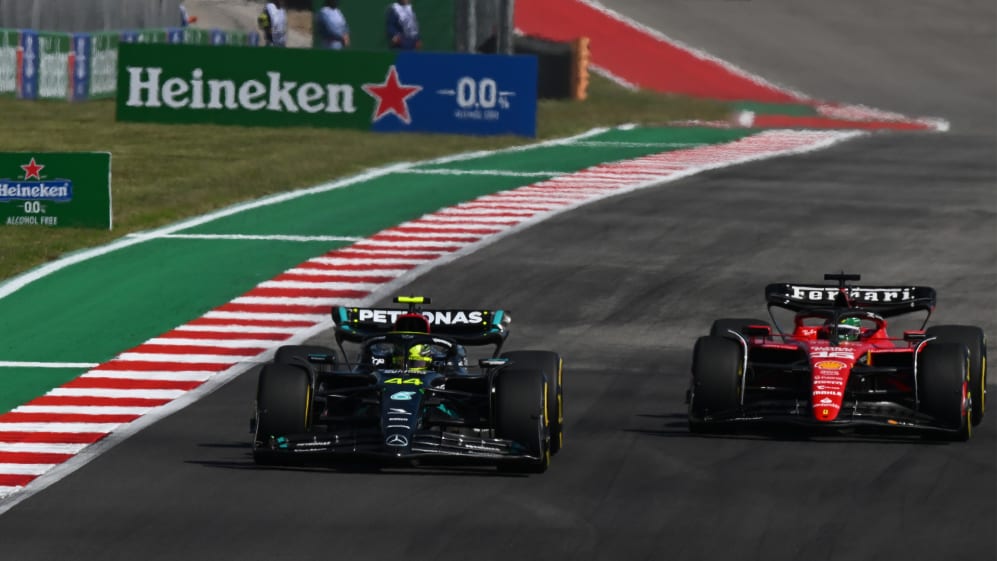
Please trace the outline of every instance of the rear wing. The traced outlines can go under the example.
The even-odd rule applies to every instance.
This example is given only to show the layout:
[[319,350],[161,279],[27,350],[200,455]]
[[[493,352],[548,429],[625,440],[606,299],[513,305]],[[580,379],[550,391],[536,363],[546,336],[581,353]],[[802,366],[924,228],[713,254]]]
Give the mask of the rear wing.
[[[924,310],[930,314],[936,303],[936,292],[933,288],[924,286],[846,286],[843,280],[859,280],[858,275],[824,275],[826,280],[840,280],[838,285],[780,283],[767,285],[765,289],[766,301],[770,307],[777,307],[793,311],[804,311],[814,309],[857,309],[869,311],[884,317],[891,317]],[[848,279],[839,279],[844,276]]]
[[[425,317],[430,327],[430,334],[452,339],[460,344],[469,346],[484,345],[501,345],[509,334],[508,327],[511,320],[508,314],[503,310],[469,309],[451,309],[449,310],[418,310],[414,311]],[[331,312],[335,327],[335,336],[338,342],[346,341],[358,343],[369,337],[386,334],[396,330],[395,324],[399,317],[414,312],[410,309],[394,308],[366,308],[334,306]]]

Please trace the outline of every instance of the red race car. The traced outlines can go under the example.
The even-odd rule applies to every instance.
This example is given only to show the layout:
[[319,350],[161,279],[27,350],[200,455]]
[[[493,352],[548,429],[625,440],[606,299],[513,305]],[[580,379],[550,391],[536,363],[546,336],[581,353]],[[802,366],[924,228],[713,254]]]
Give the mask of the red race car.
[[[858,274],[824,274],[825,281],[836,281],[833,285],[771,284],[764,289],[771,322],[743,318],[715,320],[709,335],[698,338],[693,353],[691,385],[687,393],[689,427],[692,432],[723,432],[748,423],[790,423],[826,428],[869,427],[904,429],[938,435],[951,440],[967,440],[984,415],[986,383],[986,342],[982,328],[963,325],[939,325],[925,328],[936,303],[936,290],[923,286],[855,286],[848,283],[861,280]],[[916,312],[926,313],[916,329],[904,330],[899,338],[887,332],[887,319]],[[784,329],[777,320],[776,311],[791,316],[792,325]]]

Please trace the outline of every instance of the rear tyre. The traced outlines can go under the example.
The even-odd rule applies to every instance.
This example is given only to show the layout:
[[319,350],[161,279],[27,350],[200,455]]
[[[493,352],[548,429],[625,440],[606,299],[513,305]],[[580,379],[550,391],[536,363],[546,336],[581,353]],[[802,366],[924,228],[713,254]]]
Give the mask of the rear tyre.
[[319,364],[328,365],[334,370],[338,364],[338,358],[335,350],[327,347],[310,345],[286,345],[278,348],[274,356],[274,362],[282,364],[300,364],[302,362],[314,365]]
[[985,411],[986,389],[986,361],[987,353],[985,333],[981,329],[974,326],[952,325],[932,326],[926,330],[927,337],[936,337],[938,343],[960,343],[966,346],[969,351],[969,390],[972,406],[972,425],[979,425],[983,418]]
[[256,402],[257,420],[254,450],[254,459],[258,464],[269,465],[276,463],[277,457],[269,445],[273,438],[306,432],[310,424],[312,390],[308,371],[302,366],[275,363],[265,365],[260,372]]
[[563,388],[562,384],[563,372],[563,361],[557,353],[549,351],[514,351],[503,353],[500,357],[509,359],[513,368],[518,368],[541,370],[545,375],[547,382],[547,414],[549,421],[550,443],[550,451],[552,455],[557,453],[563,445]]
[[547,382],[541,370],[510,368],[497,373],[494,383],[496,435],[500,438],[507,439],[515,442],[523,448],[523,452],[535,459],[504,462],[499,464],[499,470],[504,471],[526,473],[542,473],[549,467],[550,457],[548,431],[548,419],[546,411]]
[[711,336],[725,337],[734,340],[738,340],[736,336],[729,331],[740,333],[743,337],[744,328],[749,325],[764,325],[769,326],[768,322],[760,319],[744,318],[725,318],[715,320],[712,325],[710,331]]
[[972,412],[968,404],[968,394],[969,352],[963,343],[941,343],[930,341],[917,356],[918,376],[918,391],[920,410],[935,418],[939,424],[954,431],[951,435],[952,440],[967,441],[971,437]]
[[705,336],[698,339],[693,350],[692,381],[690,390],[689,419],[690,430],[694,432],[705,432],[710,426],[705,418],[712,415],[736,411],[740,406],[740,395],[743,372],[743,354],[741,345],[728,338],[717,336]]

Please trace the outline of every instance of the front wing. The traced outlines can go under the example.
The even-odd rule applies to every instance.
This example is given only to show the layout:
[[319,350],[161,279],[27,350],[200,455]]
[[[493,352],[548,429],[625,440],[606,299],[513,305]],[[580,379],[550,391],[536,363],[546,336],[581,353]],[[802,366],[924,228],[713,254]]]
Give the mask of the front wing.
[[540,460],[525,453],[525,448],[512,440],[473,436],[430,430],[417,431],[402,440],[395,439],[389,444],[381,430],[357,430],[359,431],[307,433],[277,437],[267,442],[256,442],[253,453],[270,455],[276,458],[293,458],[303,461],[310,458],[318,461],[354,458],[390,461],[395,459],[400,461],[432,459],[457,463],[502,463],[508,461]]
[[828,430],[856,427],[876,427],[884,429],[906,429],[910,431],[952,433],[959,432],[957,428],[946,427],[929,415],[917,412],[905,406],[891,402],[852,401],[843,403],[838,417],[832,421],[820,421],[815,419],[809,403],[801,400],[783,401],[774,400],[747,404],[738,409],[716,413],[696,420],[709,425],[727,425],[732,428],[737,425],[793,425],[803,427]]

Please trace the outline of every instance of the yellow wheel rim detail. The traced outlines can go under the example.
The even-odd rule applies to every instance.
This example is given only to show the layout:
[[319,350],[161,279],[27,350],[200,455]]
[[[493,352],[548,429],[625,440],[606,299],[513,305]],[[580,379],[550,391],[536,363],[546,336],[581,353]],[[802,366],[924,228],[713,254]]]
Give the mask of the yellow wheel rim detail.
[[304,425],[307,429],[308,425],[308,420],[310,416],[310,410],[312,399],[312,389],[310,385],[306,392],[306,399],[304,419]]
[[982,414],[985,410],[986,390],[986,356],[981,357],[980,388],[980,410]]
[[543,388],[543,419],[545,427],[549,426],[548,405],[547,395],[548,389],[548,385],[545,381]]

